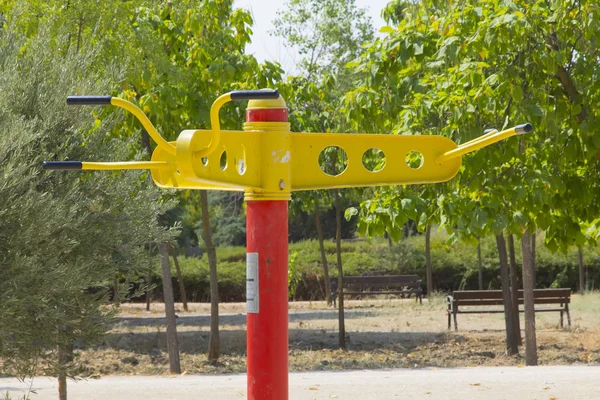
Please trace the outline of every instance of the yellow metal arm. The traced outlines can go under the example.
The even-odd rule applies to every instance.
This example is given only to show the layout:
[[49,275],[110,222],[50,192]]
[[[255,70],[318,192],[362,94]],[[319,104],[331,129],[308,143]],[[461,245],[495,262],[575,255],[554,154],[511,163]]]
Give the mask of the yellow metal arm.
[[111,104],[115,106],[120,107],[128,111],[134,115],[142,124],[148,133],[157,144],[161,148],[171,154],[175,155],[176,151],[175,147],[171,145],[161,136],[148,118],[143,112],[143,111],[133,104],[121,98],[111,97]]
[[248,90],[246,91],[236,91],[227,93],[217,98],[213,103],[210,111],[211,129],[212,129],[210,142],[206,148],[195,151],[194,157],[203,158],[214,152],[219,144],[221,131],[220,126],[219,112],[222,106],[228,102],[234,100],[268,99],[277,99],[280,93],[276,90]]
[[468,142],[452,150],[446,152],[436,159],[437,164],[441,164],[455,158],[482,148],[497,142],[512,136],[531,132],[533,129],[531,124],[523,124],[501,132],[494,130],[481,137]]
[[[88,170],[151,169],[154,182],[161,187],[170,188],[244,191],[247,200],[288,200],[292,191],[319,189],[446,182],[458,173],[463,155],[512,136],[533,131],[529,123],[499,132],[492,130],[459,146],[448,138],[433,135],[413,136],[362,134],[291,133],[289,122],[267,122],[252,119],[244,124],[244,131],[220,131],[219,111],[223,105],[232,100],[255,100],[250,109],[285,109],[285,104],[276,90],[255,91],[237,91],[222,95],[213,103],[210,113],[212,130],[184,130],[175,142],[165,141],[138,107],[124,100],[107,96],[75,96],[68,99],[68,104],[110,104],[127,109],[138,118],[158,145],[152,156],[152,161],[128,162],[44,162],[45,169]],[[324,163],[335,164],[339,167],[332,172]]]
[[157,144],[159,148],[161,148],[170,154],[175,155],[176,150],[174,146],[170,145],[158,132],[146,115],[135,105],[123,99],[110,96],[69,96],[67,99],[67,105],[113,105],[125,109],[134,115],[142,124],[148,133]]

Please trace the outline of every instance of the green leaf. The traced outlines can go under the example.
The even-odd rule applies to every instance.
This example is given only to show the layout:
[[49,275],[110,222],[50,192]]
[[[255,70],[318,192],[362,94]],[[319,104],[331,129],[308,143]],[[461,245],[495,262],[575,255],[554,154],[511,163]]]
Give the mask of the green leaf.
[[518,211],[513,214],[513,220],[518,224],[522,226],[526,226],[529,220],[525,213],[521,212],[523,211]]
[[344,215],[345,218],[348,222],[354,216],[358,215],[358,209],[355,207],[351,207],[347,209],[346,208]]
[[535,104],[529,104],[527,107],[528,112],[532,115],[535,116],[539,117],[543,116],[544,113],[543,112],[539,105]]

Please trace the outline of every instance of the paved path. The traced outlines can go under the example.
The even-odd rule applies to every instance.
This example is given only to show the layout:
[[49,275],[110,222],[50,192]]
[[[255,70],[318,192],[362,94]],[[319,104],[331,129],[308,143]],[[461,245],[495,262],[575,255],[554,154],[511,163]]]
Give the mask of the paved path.
[[[600,366],[550,366],[546,367],[482,367],[476,368],[358,371],[290,373],[290,400],[353,399],[373,399],[381,400],[398,398],[423,399],[484,399],[488,400],[509,399],[545,400],[588,399],[600,399]],[[190,375],[173,377],[125,376],[104,377],[100,379],[68,383],[69,399],[102,400],[120,400],[209,399],[213,400],[242,399],[246,397],[246,375]],[[32,400],[57,399],[56,379],[36,378],[31,387],[38,393],[31,396]],[[0,382],[1,399],[8,390],[13,400],[23,395],[28,385],[15,379],[3,378]]]

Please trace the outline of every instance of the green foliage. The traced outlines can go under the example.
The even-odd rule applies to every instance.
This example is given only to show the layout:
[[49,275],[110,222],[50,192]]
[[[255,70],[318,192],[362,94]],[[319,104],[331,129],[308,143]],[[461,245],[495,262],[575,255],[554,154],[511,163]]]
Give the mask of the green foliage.
[[[143,244],[156,240],[169,240],[172,234],[158,227],[156,217],[174,204],[161,201],[158,190],[149,184],[147,172],[117,172],[112,174],[56,173],[41,170],[42,160],[124,159],[130,150],[131,142],[112,139],[108,133],[118,122],[114,115],[99,116],[88,108],[67,108],[65,97],[77,90],[89,93],[107,92],[114,88],[110,82],[121,72],[116,65],[106,64],[103,71],[96,70],[101,52],[93,50],[76,52],[76,48],[66,49],[64,54],[56,54],[55,47],[65,48],[69,40],[65,35],[53,39],[40,23],[37,36],[27,39],[6,28],[0,31],[0,184],[0,354],[4,367],[22,376],[44,373],[54,374],[56,359],[51,352],[58,346],[69,346],[76,338],[85,342],[95,342],[105,330],[113,311],[106,307],[113,279],[119,275],[125,291],[147,261]],[[46,360],[47,371],[36,370],[39,360]]]
[[[409,218],[419,222],[419,226],[438,222],[453,235],[450,240],[474,241],[477,237],[508,230],[518,235],[526,228],[544,230],[548,248],[554,251],[596,242],[595,230],[586,235],[587,226],[598,216],[598,149],[595,130],[597,115],[595,104],[600,94],[596,64],[598,49],[591,44],[598,36],[599,9],[590,2],[581,3],[536,1],[531,2],[479,1],[447,2],[428,0],[419,2],[395,1],[386,8],[384,15],[396,25],[382,29],[386,36],[366,47],[363,55],[349,65],[359,78],[354,81],[355,89],[346,96],[345,113],[355,129],[400,134],[440,134],[462,144],[480,135],[485,128],[504,128],[525,122],[534,124],[534,133],[487,148],[465,158],[458,178],[446,184],[424,187],[385,189],[361,205],[359,231],[368,235],[387,232],[395,239],[400,237],[398,219]],[[422,198],[417,220],[405,214],[402,199]]]
[[[375,239],[368,241],[342,241],[342,255],[344,262],[344,272],[346,276],[356,276],[372,274],[418,274],[422,279],[425,288],[425,241],[423,235],[416,235],[403,240],[390,248],[388,242],[382,239]],[[447,233],[433,230],[431,242],[433,282],[435,290],[444,293],[461,288],[474,289],[478,288],[478,263],[476,246],[465,242],[449,243]],[[290,291],[290,297],[299,300],[324,300],[324,284],[319,246],[315,239],[290,244],[290,276],[295,282],[295,292]],[[578,271],[577,250],[572,248],[567,254],[560,253],[554,254],[542,244],[545,239],[541,236],[538,241],[536,260],[537,288],[556,287],[576,288],[578,283]],[[224,247],[218,249],[220,297],[221,301],[244,301],[245,270],[245,249],[241,247]],[[196,301],[209,301],[208,263],[205,255],[200,259],[180,258],[187,293]],[[494,237],[487,237],[482,240],[483,273],[485,288],[499,289],[501,284],[497,249]],[[584,247],[584,260],[589,276],[589,288],[597,289],[600,282],[600,248]],[[333,266],[336,262],[336,248],[334,240],[327,240],[324,245],[328,262]],[[160,270],[157,259],[154,263],[155,282],[160,281]],[[337,276],[337,268],[331,268],[332,279]],[[517,252],[517,264],[521,264],[521,255]]]
[[298,254],[295,250],[289,254],[288,261],[288,285],[289,297],[292,298],[294,297],[296,290],[301,278],[301,274],[297,271],[297,260]]
[[360,52],[361,45],[373,39],[373,30],[371,20],[366,14],[366,10],[357,7],[354,0],[288,0],[283,7],[284,11],[278,11],[278,17],[274,22],[275,28],[272,33],[283,38],[288,46],[297,49],[303,60],[297,65],[309,82],[314,78],[318,80],[325,75],[344,76],[345,72],[343,68],[345,64],[355,58]]

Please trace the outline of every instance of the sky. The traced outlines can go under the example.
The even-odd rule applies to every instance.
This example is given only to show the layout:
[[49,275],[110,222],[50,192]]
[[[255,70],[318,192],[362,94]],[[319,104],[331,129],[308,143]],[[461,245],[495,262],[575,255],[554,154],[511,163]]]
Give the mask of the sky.
[[[268,32],[273,29],[272,21],[277,17],[277,11],[283,9],[286,0],[235,0],[234,7],[239,8],[244,8],[250,10],[254,20],[252,42],[246,49],[248,54],[253,54],[259,62],[267,60],[280,62],[285,72],[289,74],[294,72],[299,56],[293,48],[285,47],[280,38],[272,37]],[[358,7],[367,9],[367,15],[371,17],[375,32],[378,32],[380,28],[386,24],[380,16],[380,12],[387,4],[391,0],[355,0]]]

